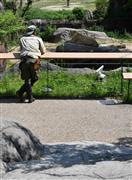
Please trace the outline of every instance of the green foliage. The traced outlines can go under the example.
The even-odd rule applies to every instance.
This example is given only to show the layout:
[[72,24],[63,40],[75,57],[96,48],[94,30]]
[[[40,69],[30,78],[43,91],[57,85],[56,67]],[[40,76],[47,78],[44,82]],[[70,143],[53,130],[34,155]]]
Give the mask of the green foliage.
[[96,0],[95,4],[96,2],[96,10],[92,13],[94,14],[94,18],[97,19],[104,18],[106,14],[108,6],[108,0]]
[[89,28],[89,30],[96,31],[104,32],[105,31],[103,26],[99,25],[101,26],[97,25],[93,25],[93,26]]
[[74,8],[72,11],[68,10],[54,11],[49,11],[43,10],[36,8],[31,8],[27,13],[26,11],[25,18],[26,20],[37,19],[53,20],[71,20],[69,21],[74,20],[82,20],[84,16],[84,9],[82,8],[76,7],[78,8]]
[[52,41],[52,38],[53,34],[56,30],[56,26],[48,25],[47,25],[44,31],[45,32],[42,32],[39,34],[44,41],[48,41],[48,42]]
[[130,40],[131,42],[132,38],[132,34],[131,34],[126,31],[124,33],[120,33],[117,31],[112,32],[114,31],[109,31],[111,32],[106,32],[106,34],[110,37],[117,39]]
[[5,1],[4,3],[5,9],[12,10],[14,3],[13,5],[13,1]]
[[24,26],[22,20],[18,17],[14,15],[11,11],[7,11],[4,13],[0,13],[0,41],[2,42],[6,42],[8,39],[9,38],[14,35],[15,35],[19,32],[24,29]]
[[43,10],[36,8],[32,8],[27,12],[26,12],[25,16],[24,16],[26,20],[37,19],[53,20],[58,20],[71,19],[71,20],[75,18],[71,11],[64,10],[60,11],[49,11]]
[[72,11],[75,16],[77,20],[82,20],[84,17],[84,10],[81,8],[77,7],[72,10]]

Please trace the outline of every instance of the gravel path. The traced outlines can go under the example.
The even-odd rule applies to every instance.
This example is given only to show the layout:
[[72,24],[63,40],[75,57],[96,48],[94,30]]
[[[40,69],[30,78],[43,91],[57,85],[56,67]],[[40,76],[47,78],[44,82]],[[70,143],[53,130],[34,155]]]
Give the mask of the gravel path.
[[131,105],[120,104],[114,105],[105,105],[96,100],[37,100],[31,104],[25,103],[22,104],[14,102],[17,100],[13,100],[1,100],[0,106],[1,110],[2,119],[6,118],[7,119],[11,119],[18,122],[28,128],[39,138],[42,143],[66,142],[77,141],[96,141],[113,142],[117,142],[121,138],[132,137],[132,114]]

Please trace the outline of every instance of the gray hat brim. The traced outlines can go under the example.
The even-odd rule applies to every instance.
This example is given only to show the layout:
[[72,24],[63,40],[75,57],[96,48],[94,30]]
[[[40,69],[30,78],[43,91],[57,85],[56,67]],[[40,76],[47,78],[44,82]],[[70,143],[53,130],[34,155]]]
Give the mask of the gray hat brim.
[[26,32],[26,36],[27,34],[28,36],[33,34],[35,32],[36,28],[36,26],[35,25],[31,25],[29,26],[28,27]]
[[28,31],[30,32],[26,32],[26,35],[31,35],[35,32],[33,31]]

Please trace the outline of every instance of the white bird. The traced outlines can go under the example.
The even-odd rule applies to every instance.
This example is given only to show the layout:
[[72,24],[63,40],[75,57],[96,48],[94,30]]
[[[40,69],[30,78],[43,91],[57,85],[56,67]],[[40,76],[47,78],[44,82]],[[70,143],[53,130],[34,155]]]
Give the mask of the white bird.
[[106,75],[102,73],[104,66],[103,64],[102,66],[97,69],[96,72],[97,73],[99,78],[102,79],[104,79]]

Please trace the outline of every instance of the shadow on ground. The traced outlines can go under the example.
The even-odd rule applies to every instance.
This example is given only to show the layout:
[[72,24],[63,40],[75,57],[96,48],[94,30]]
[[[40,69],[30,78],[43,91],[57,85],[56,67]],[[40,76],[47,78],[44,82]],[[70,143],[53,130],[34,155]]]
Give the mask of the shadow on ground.
[[22,169],[22,173],[27,173],[41,171],[52,168],[62,167],[64,168],[71,167],[75,165],[93,165],[97,163],[97,162],[106,161],[127,161],[132,159],[132,148],[130,147],[132,144],[132,138],[130,137],[125,137],[127,138],[123,138],[119,139],[119,143],[113,144],[94,142],[89,142],[79,143],[81,142],[76,143],[52,144],[45,144],[44,147],[44,155],[42,159],[41,160],[31,161],[23,163],[20,163],[13,166],[14,169],[20,168]]
[[114,143],[116,145],[122,146],[131,147],[132,149],[132,137],[122,137],[124,138],[120,138],[119,137],[118,142]]

